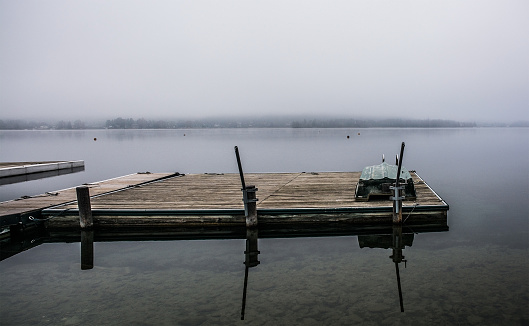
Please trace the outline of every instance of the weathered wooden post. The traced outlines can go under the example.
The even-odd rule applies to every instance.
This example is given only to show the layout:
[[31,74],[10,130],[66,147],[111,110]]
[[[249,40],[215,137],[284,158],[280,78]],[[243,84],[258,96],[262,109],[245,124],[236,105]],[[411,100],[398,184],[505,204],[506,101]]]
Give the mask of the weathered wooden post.
[[259,189],[252,185],[246,185],[245,183],[243,171],[239,153],[237,145],[235,146],[235,150],[239,172],[242,186],[243,198],[245,212],[246,222],[246,227],[257,227],[258,223],[257,214],[257,208],[256,204],[258,199],[256,197],[256,191]]
[[93,220],[90,201],[89,188],[86,186],[78,186],[76,190],[78,205],[80,221],[80,225],[81,229],[91,229],[93,225]]
[[398,166],[395,184],[394,186],[390,187],[390,189],[394,190],[394,195],[389,198],[393,201],[393,224],[402,224],[402,201],[404,198],[402,195],[402,191],[404,188],[404,186],[400,186],[400,177],[403,158],[403,155],[405,144],[406,143],[402,142],[400,154],[398,161]]
[[92,269],[94,260],[94,250],[93,246],[94,236],[93,230],[82,230],[81,233],[81,269],[84,270]]

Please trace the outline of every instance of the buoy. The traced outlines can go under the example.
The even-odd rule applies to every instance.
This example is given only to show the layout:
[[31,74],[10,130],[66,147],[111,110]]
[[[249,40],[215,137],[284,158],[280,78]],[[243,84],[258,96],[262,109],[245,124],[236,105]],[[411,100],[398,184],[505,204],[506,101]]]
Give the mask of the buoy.
[[97,141],[97,138],[93,137],[95,138],[92,140]]
[[357,134],[360,135],[360,132]]
[[351,136],[347,135],[347,139],[351,138],[349,137]]

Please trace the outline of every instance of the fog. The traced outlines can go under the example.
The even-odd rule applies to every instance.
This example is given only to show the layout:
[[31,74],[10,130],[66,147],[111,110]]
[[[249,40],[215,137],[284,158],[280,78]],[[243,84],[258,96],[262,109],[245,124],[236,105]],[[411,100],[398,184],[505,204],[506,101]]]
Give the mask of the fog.
[[466,121],[509,121],[529,119],[529,1],[290,1],[138,1],[124,0],[102,1],[18,1],[0,0],[0,119],[56,118],[75,119],[128,117],[137,118],[202,118],[210,116],[319,115],[447,119]]

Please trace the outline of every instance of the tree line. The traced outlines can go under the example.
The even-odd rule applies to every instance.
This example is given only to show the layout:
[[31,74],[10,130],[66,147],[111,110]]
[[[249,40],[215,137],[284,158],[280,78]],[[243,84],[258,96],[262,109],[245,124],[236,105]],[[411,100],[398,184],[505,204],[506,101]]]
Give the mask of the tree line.
[[85,123],[81,120],[69,121],[60,120],[60,121],[52,123],[46,122],[19,120],[0,120],[0,130],[47,130],[51,129],[58,130],[78,130],[87,128]]
[[0,120],[0,130],[69,130],[92,129],[187,129],[210,128],[434,128],[489,127],[529,127],[529,121],[521,121],[510,123],[499,123],[477,124],[473,122],[462,122],[450,120],[432,119],[379,119],[341,119],[337,118],[331,119],[311,119],[295,120],[291,118],[280,117],[276,118],[242,118],[238,119],[222,118],[208,118],[193,120],[156,120],[124,118],[118,118],[89,124],[80,120],[71,121],[63,120],[51,123],[20,120]]
[[475,127],[477,126],[475,122],[461,122],[450,120],[446,120],[436,119],[432,120],[428,119],[421,120],[411,119],[393,119],[371,120],[347,119],[331,119],[327,120],[317,119],[307,120],[292,122],[292,128],[446,128],[469,127]]

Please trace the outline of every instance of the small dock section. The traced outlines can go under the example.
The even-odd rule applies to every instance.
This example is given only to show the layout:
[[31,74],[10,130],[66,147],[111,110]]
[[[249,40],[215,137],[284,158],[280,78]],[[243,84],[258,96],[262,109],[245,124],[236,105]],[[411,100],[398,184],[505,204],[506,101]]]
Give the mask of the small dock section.
[[57,161],[35,162],[0,162],[0,185],[3,185],[33,180],[84,171],[84,161],[80,160],[74,161]]
[[59,170],[77,168],[84,167],[84,161],[80,160],[75,161],[58,161],[36,162],[0,162],[0,178],[8,177],[38,173]]

